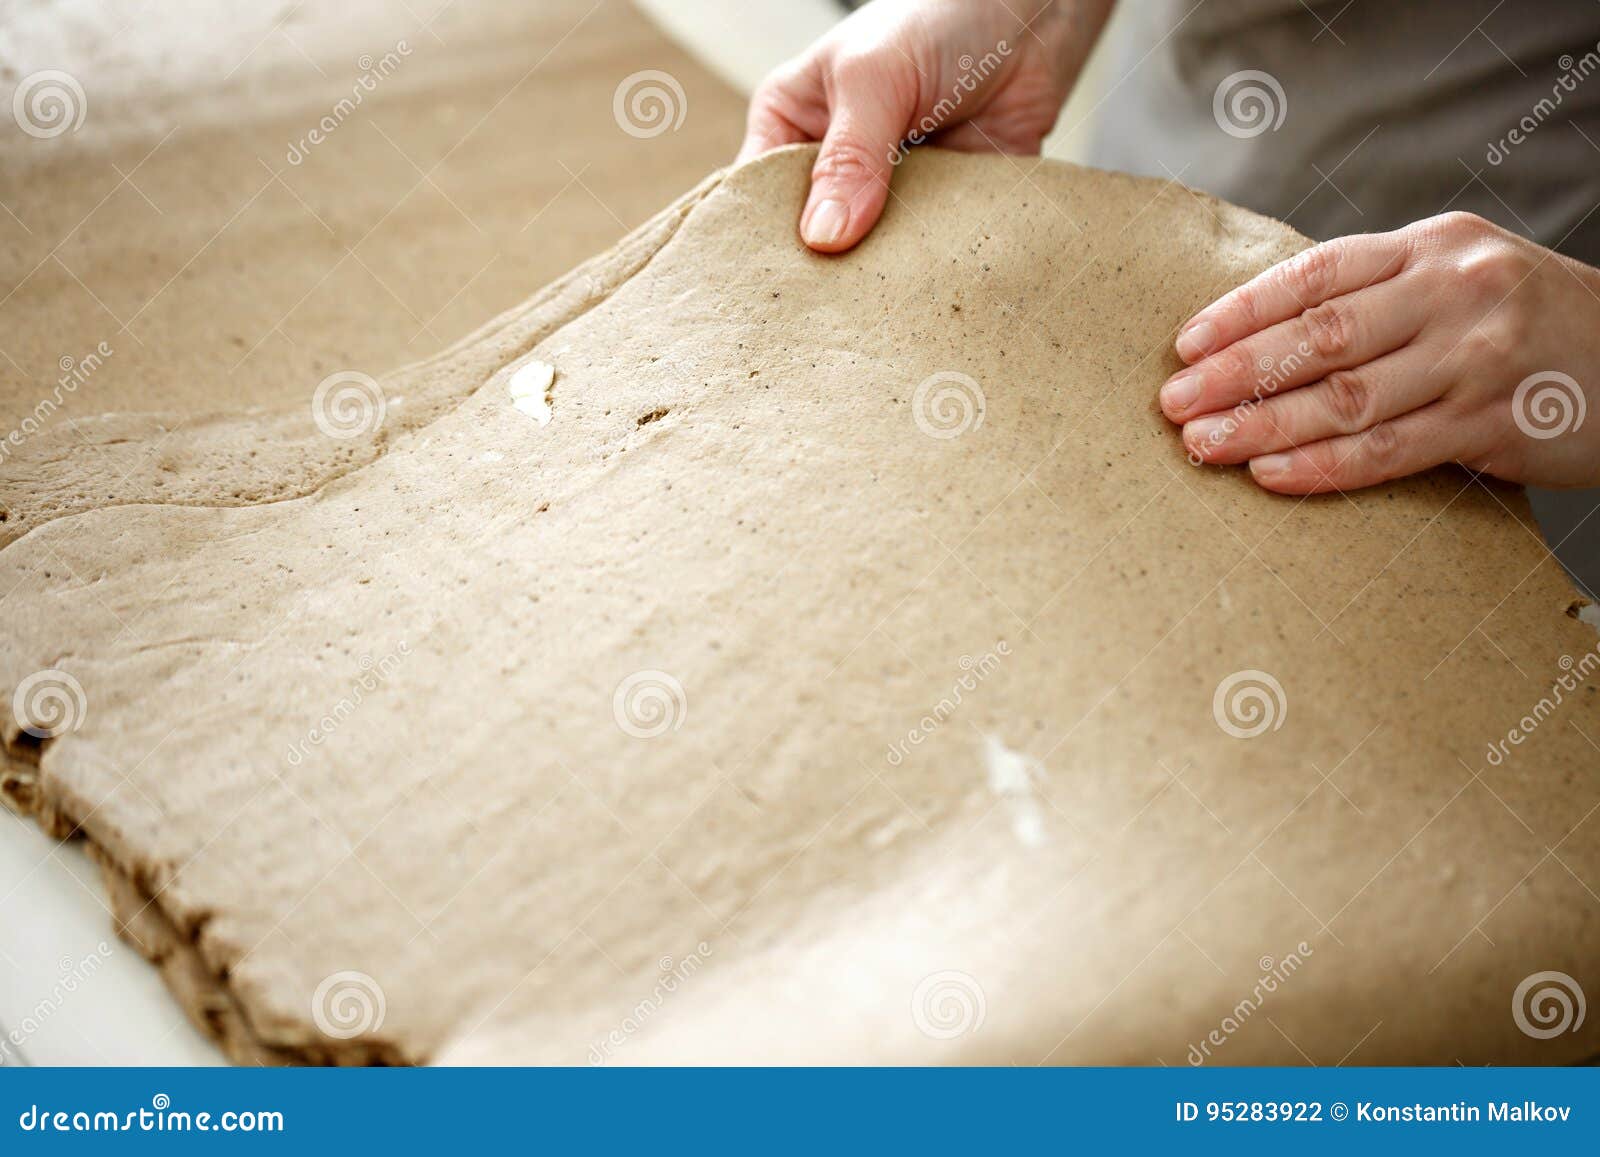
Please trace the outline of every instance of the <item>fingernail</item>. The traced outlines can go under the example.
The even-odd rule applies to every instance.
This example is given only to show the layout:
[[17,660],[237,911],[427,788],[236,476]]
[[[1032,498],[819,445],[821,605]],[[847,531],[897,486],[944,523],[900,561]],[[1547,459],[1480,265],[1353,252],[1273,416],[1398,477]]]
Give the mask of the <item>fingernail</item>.
[[1196,401],[1201,391],[1201,383],[1198,373],[1183,373],[1167,382],[1160,391],[1160,401],[1163,409],[1171,413],[1180,413]]
[[1269,479],[1289,472],[1292,462],[1292,456],[1288,454],[1278,453],[1258,457],[1251,460],[1249,466],[1253,476],[1259,479],[1265,478]]
[[1178,353],[1185,361],[1192,362],[1208,355],[1216,339],[1215,326],[1209,322],[1202,322],[1186,329],[1180,333],[1176,340],[1175,346]]
[[1214,450],[1222,444],[1228,436],[1227,419],[1212,417],[1207,417],[1188,422],[1183,429],[1183,440],[1190,449],[1203,456],[1208,450]]
[[843,202],[833,199],[824,199],[813,206],[802,225],[802,236],[807,245],[834,245],[843,237],[848,223],[848,208]]

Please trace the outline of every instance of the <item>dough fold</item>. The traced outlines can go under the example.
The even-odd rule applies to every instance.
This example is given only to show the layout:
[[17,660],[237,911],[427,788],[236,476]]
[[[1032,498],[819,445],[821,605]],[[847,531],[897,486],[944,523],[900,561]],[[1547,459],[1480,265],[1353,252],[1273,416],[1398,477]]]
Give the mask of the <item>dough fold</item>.
[[[6,611],[0,690],[67,685],[68,727],[41,739],[6,716],[4,796],[57,834],[86,837],[104,866],[123,935],[158,963],[184,1007],[240,1061],[1116,1063],[1562,1063],[1596,1052],[1598,1019],[1548,1040],[1523,1032],[1509,1002],[1522,979],[1543,971],[1593,978],[1600,951],[1598,640],[1514,489],[1447,470],[1354,495],[1292,500],[1262,493],[1238,470],[1194,469],[1154,404],[1176,326],[1202,304],[1307,244],[1289,228],[1177,186],[1053,163],[916,150],[900,168],[884,223],[850,256],[819,258],[794,236],[812,150],[794,147],[713,177],[614,248],[437,357],[383,379],[384,420],[357,439],[328,438],[305,413],[219,415],[174,432],[167,478],[131,474],[102,509],[49,501],[0,555]],[[530,359],[553,366],[545,425],[514,405],[507,382]]]

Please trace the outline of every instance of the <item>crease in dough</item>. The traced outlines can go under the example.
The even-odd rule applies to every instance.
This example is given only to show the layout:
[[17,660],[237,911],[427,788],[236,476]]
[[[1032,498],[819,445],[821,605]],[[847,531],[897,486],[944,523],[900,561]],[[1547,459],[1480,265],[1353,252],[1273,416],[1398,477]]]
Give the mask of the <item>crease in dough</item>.
[[[1174,1061],[1236,1001],[1263,951],[1305,940],[1317,956],[1274,1001],[1273,1022],[1311,1056],[1367,1061],[1561,1061],[1595,1052],[1597,1026],[1535,1043],[1505,1015],[1505,994],[1531,972],[1578,971],[1600,948],[1578,879],[1600,876],[1597,841],[1565,842],[1572,875],[1537,872],[1545,851],[1600,801],[1591,748],[1596,696],[1574,696],[1479,792],[1463,781],[1498,705],[1591,632],[1562,612],[1573,592],[1512,523],[1529,517],[1514,489],[1462,490],[1446,472],[1327,502],[1284,503],[1230,471],[1193,471],[1153,404],[1173,326],[1215,292],[1304,247],[1292,229],[1162,183],[1041,162],[1018,184],[1009,161],[919,150],[897,172],[897,200],[867,243],[842,260],[808,254],[793,235],[813,150],[792,147],[714,178],[600,261],[605,293],[576,276],[428,367],[434,403],[411,370],[382,380],[428,418],[293,502],[237,506],[125,505],[56,518],[0,550],[0,588],[11,590],[0,687],[14,687],[69,649],[91,706],[81,728],[32,748],[5,719],[7,799],[57,832],[84,835],[150,932],[179,1000],[241,1060],[422,1062],[447,1054],[575,1063],[651,989],[662,958],[703,942],[716,962],[630,1041],[630,1059],[1106,1063]],[[997,671],[898,765],[861,762],[948,694],[950,668],[1014,621],[1028,626]],[[530,441],[494,375],[559,344],[563,416]],[[1239,738],[1213,717],[1213,688],[1252,670],[1272,673],[1293,705],[1282,728]],[[357,972],[382,990],[383,1024],[347,1038],[318,1031],[312,1000],[331,976]],[[983,1024],[935,1038],[907,1008],[929,978],[958,973],[983,994]],[[348,693],[352,669],[404,638],[408,656],[293,769],[275,760]],[[953,372],[982,392],[984,421],[953,437],[929,436],[916,386]],[[643,735],[614,714],[616,689],[647,675],[683,689],[682,725]],[[1303,1060],[1271,1026],[1251,1025],[1228,1041],[1231,1063]],[[1044,817],[1071,817],[1073,839],[1020,840],[1013,803]],[[241,445],[273,426],[257,415],[226,434]],[[1218,525],[1261,528],[1247,556]],[[1239,613],[1209,614],[1223,581]]]

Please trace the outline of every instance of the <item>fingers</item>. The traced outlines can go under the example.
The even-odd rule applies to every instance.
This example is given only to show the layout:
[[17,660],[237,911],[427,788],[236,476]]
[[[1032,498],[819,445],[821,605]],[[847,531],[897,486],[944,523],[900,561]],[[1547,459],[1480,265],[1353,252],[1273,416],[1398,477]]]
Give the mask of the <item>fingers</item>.
[[1230,408],[1248,400],[1258,401],[1322,379],[1335,372],[1361,366],[1411,342],[1426,323],[1426,303],[1403,279],[1392,279],[1366,289],[1319,303],[1305,312],[1238,341],[1173,376],[1160,390],[1161,409],[1173,421],[1184,421]]
[[[825,122],[825,98],[815,73],[808,63],[790,64],[770,77],[753,94],[747,115],[746,134],[735,163],[744,163],[766,152],[784,145],[815,140]],[[808,120],[820,122],[813,125],[800,123]]]
[[804,243],[820,252],[835,253],[849,249],[861,240],[881,216],[898,147],[913,110],[915,73],[911,86],[880,60],[865,57],[843,60],[829,71],[823,61],[811,56],[783,69],[765,82],[753,98],[747,116],[746,134],[737,160],[742,163],[781,145],[823,139],[812,173],[812,186],[799,222]]
[[1337,370],[1318,381],[1282,396],[1195,419],[1184,426],[1184,445],[1196,460],[1224,466],[1344,434],[1355,434],[1426,405],[1442,395],[1451,380],[1430,366],[1430,357],[1413,345],[1351,370]]
[[1196,460],[1216,464],[1234,464],[1268,454],[1338,436],[1357,433],[1428,404],[1442,394],[1445,380],[1429,371],[1429,358],[1411,346],[1361,366],[1337,371],[1311,385],[1262,402],[1195,419],[1183,427],[1183,443]]
[[1411,239],[1399,233],[1352,235],[1320,244],[1276,265],[1199,312],[1182,327],[1175,343],[1178,355],[1191,364],[1251,334],[1294,317],[1315,306],[1390,279],[1403,268],[1409,256]]
[[938,134],[931,142],[939,147],[963,152],[984,153],[995,152],[1014,155],[1036,156],[1041,152],[1044,136],[1030,126],[1007,126],[1003,122],[987,126],[975,120],[961,123]]
[[1326,439],[1288,451],[1252,458],[1249,466],[1253,479],[1264,488],[1282,494],[1299,495],[1360,489],[1424,470],[1461,457],[1459,418],[1448,417],[1436,403],[1355,434]]
[[812,138],[780,115],[774,107],[752,103],[747,119],[746,134],[735,163],[742,164],[778,147],[789,144],[804,142]]
[[911,117],[913,97],[900,91],[900,85],[871,60],[842,64],[833,74],[830,96],[830,121],[812,173],[812,187],[799,225],[802,238],[812,249],[828,253],[844,252],[859,242],[879,219],[887,198],[893,166],[891,158]]

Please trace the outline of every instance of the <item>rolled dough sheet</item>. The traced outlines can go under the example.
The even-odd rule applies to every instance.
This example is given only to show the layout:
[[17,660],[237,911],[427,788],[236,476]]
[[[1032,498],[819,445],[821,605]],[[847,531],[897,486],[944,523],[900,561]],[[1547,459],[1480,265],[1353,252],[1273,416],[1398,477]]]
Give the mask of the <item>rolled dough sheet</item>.
[[[672,44],[626,0],[453,1],[312,0],[287,6],[173,2],[133,14],[114,0],[81,0],[8,15],[7,59],[17,72],[64,71],[80,85],[81,126],[41,139],[6,123],[0,139],[0,238],[6,254],[0,293],[0,545],[56,514],[155,496],[165,502],[251,503],[302,493],[382,443],[328,440],[313,426],[312,397],[319,382],[337,373],[377,376],[435,354],[640,225],[736,151],[743,122],[742,100]],[[649,85],[629,78],[654,72],[672,77],[673,127],[648,136],[625,129],[614,99]],[[443,400],[418,379],[390,394],[382,437],[431,421]],[[235,417],[259,410],[242,443]],[[7,97],[23,78],[8,73]]]
[[[7,13],[7,97],[34,70],[66,71],[82,84],[84,117],[76,130],[38,139],[6,119],[0,141],[0,241],[7,255],[0,299],[0,431],[26,440],[0,446],[0,545],[54,514],[153,494],[166,501],[249,502],[314,486],[333,455],[357,448],[309,438],[313,387],[332,371],[382,372],[439,350],[657,213],[668,190],[689,189],[738,146],[744,103],[682,53],[626,0],[555,0],[509,5],[493,0],[340,0],[271,5],[169,3],[133,12],[109,0]],[[4,878],[0,917],[0,1025],[25,1039],[15,1052],[35,1064],[87,1062],[188,1063],[214,1052],[181,1019],[150,969],[124,947],[43,1022],[36,1011],[62,986],[62,961],[92,955],[107,936],[102,902],[78,884],[100,871],[71,845],[45,860],[37,837],[9,851],[20,868]],[[613,95],[624,77],[665,70],[681,85],[685,114],[670,132],[641,138],[616,122]],[[240,468],[258,448],[215,436],[214,418],[257,408],[265,428],[280,407],[306,457],[258,474]],[[391,399],[386,430],[427,418],[426,396]],[[333,114],[336,129],[291,162],[288,147]]]
[[[296,499],[228,508],[146,502],[56,518],[0,550],[6,617],[0,688],[64,670],[83,690],[61,735],[37,741],[7,717],[7,796],[59,834],[77,830],[96,848],[132,938],[159,958],[177,995],[239,1061],[781,1061],[1185,1063],[1316,1062],[1569,1062],[1597,1051],[1594,1018],[1542,1036],[1511,1000],[1528,977],[1551,972],[1600,991],[1596,648],[1517,491],[1448,471],[1349,496],[1293,501],[1262,493],[1237,471],[1192,469],[1153,403],[1176,324],[1202,303],[1306,243],[1286,227],[1167,184],[1047,163],[918,151],[902,166],[884,224],[849,257],[812,256],[793,233],[812,153],[797,147],[716,177],[578,274],[426,366],[382,379],[386,392],[428,381],[453,398]],[[508,383],[535,361],[552,367],[547,424],[515,406]],[[1565,673],[1577,686],[1497,759],[1489,754]],[[226,433],[274,452],[259,417]]]

